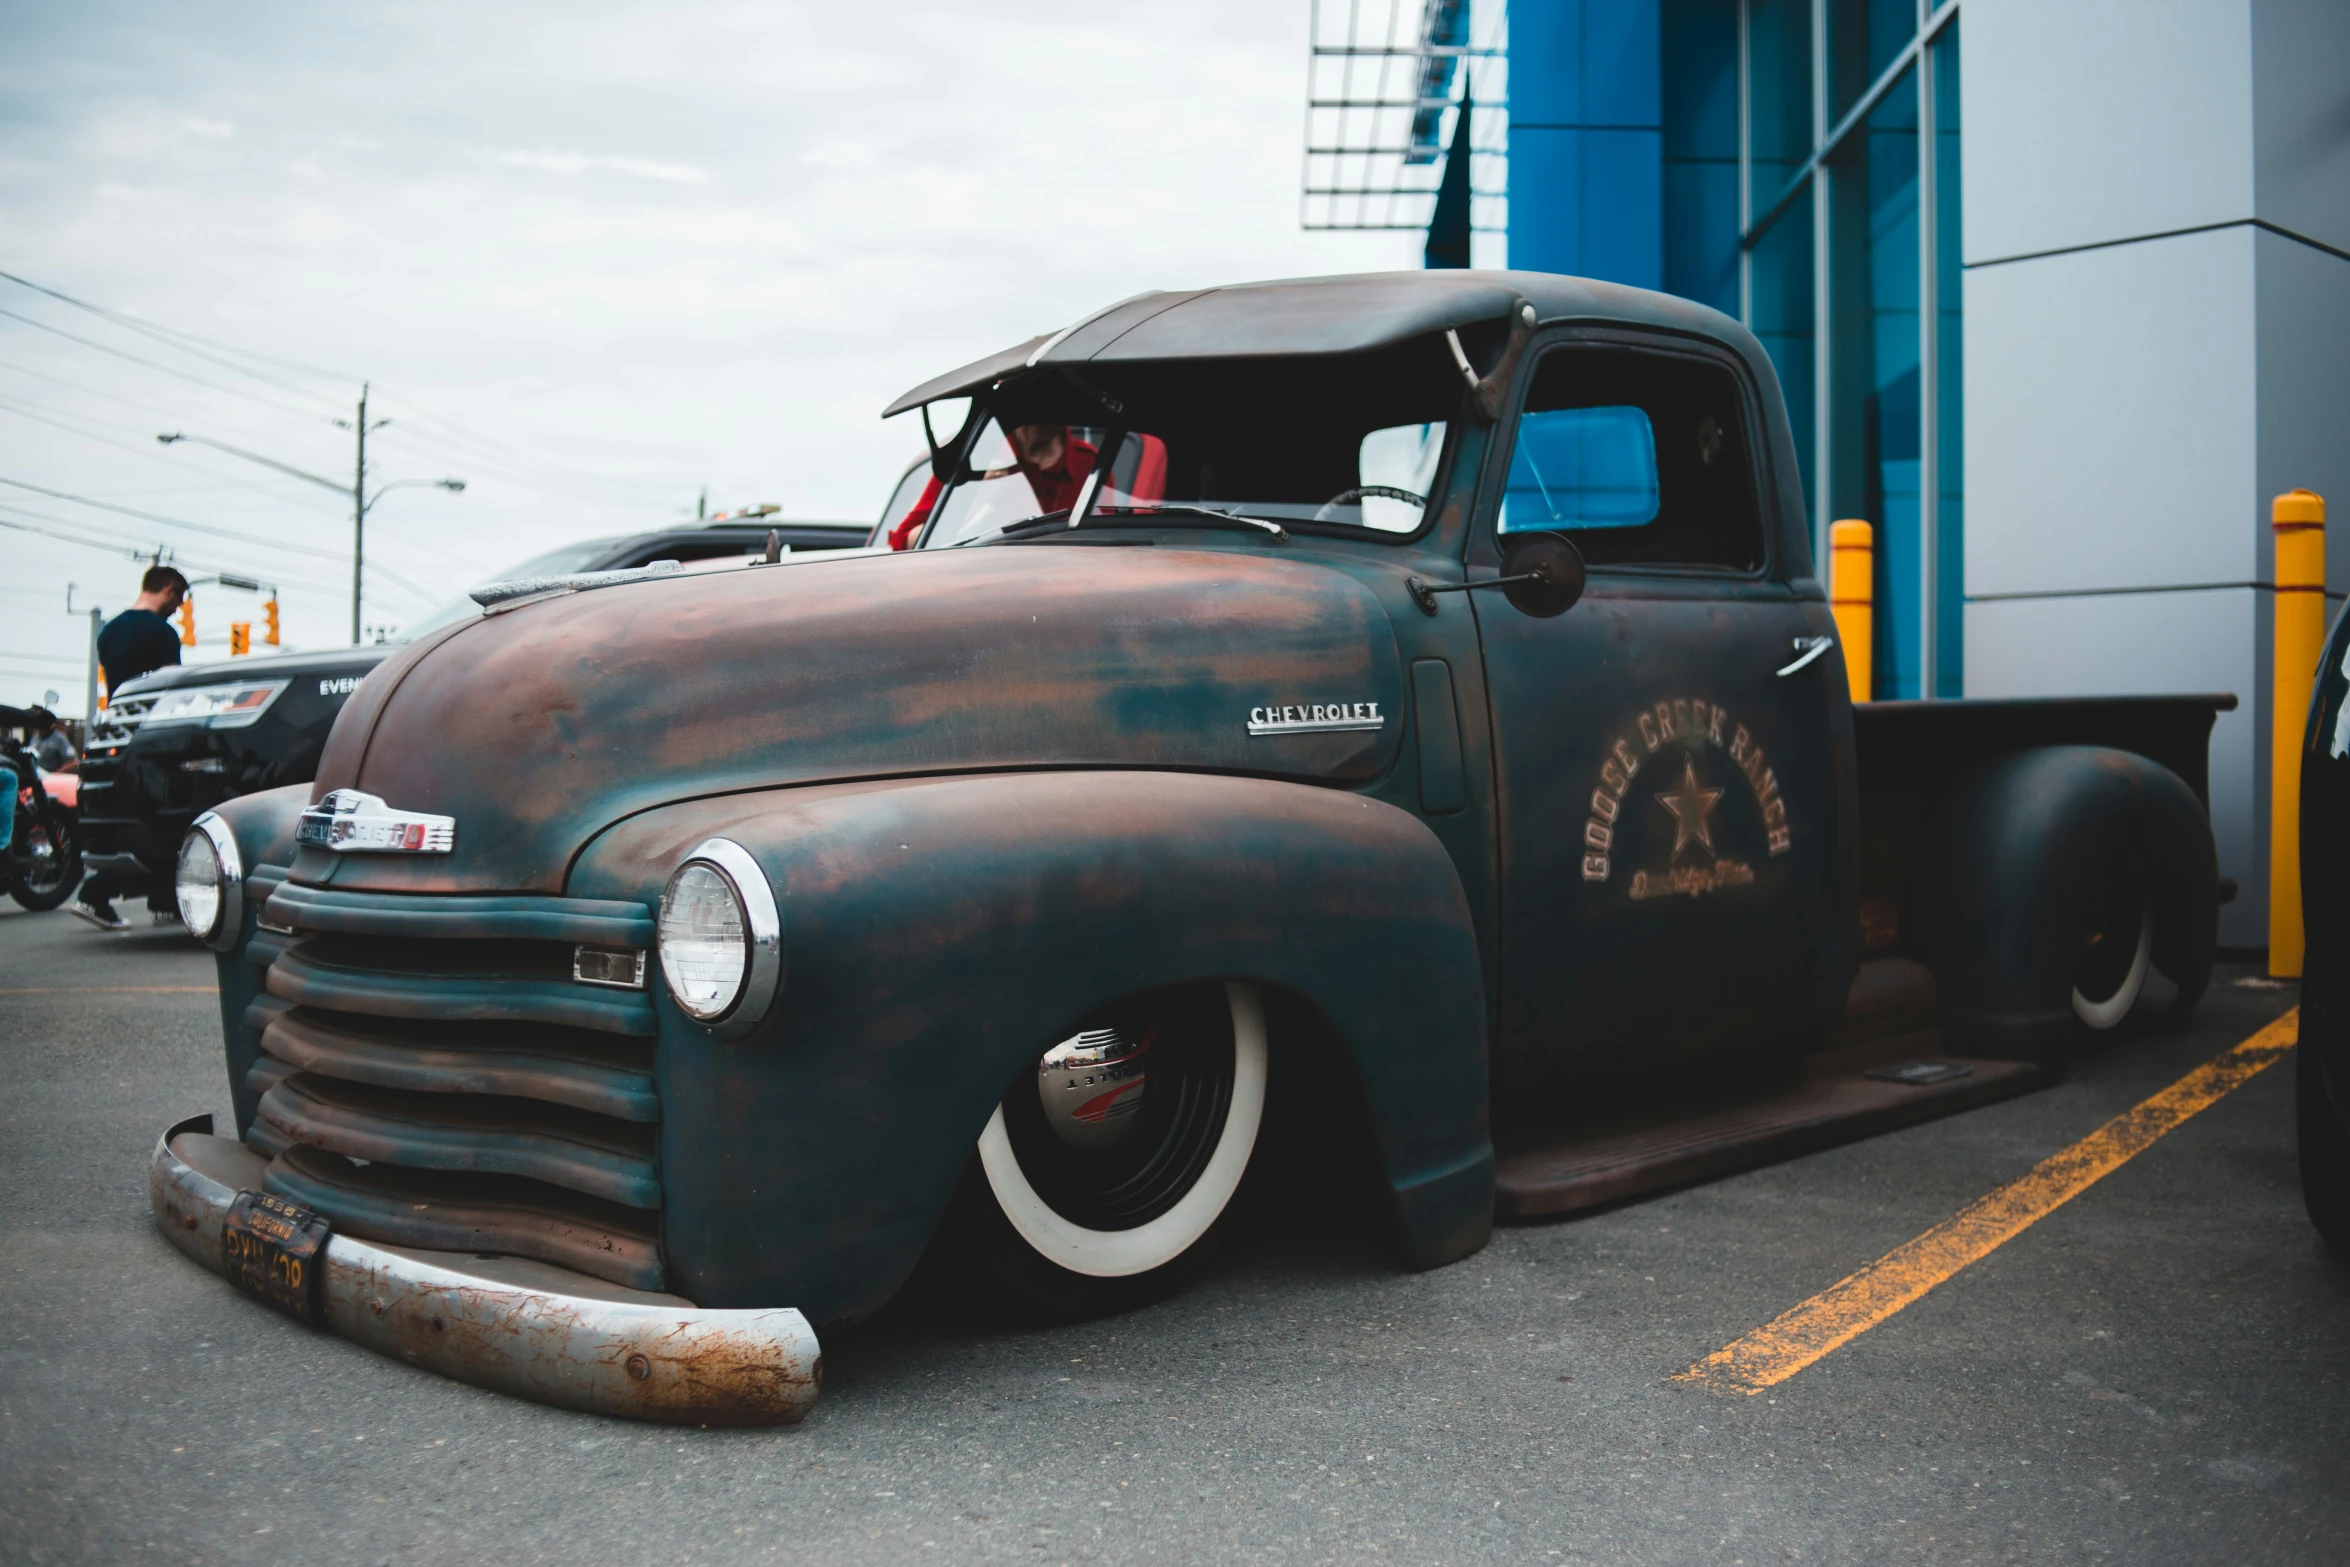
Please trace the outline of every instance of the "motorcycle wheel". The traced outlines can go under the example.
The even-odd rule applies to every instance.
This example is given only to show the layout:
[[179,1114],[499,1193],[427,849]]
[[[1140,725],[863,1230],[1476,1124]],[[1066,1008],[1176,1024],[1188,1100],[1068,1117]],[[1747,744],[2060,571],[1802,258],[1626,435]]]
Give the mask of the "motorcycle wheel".
[[81,881],[81,853],[70,829],[45,822],[30,822],[20,828],[17,842],[8,852],[11,876],[10,895],[25,909],[41,913],[59,907],[71,897]]

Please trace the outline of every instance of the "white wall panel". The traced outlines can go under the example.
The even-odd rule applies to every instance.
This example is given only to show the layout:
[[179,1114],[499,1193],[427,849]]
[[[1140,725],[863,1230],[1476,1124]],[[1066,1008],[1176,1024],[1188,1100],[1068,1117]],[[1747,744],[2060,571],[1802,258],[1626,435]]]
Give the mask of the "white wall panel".
[[2350,251],[2350,5],[2341,0],[2254,0],[2252,23],[2257,216],[2291,232]]
[[[2328,502],[2328,584],[2337,591],[2350,586],[2350,262],[2276,233],[2256,232],[2258,324],[2258,488],[2263,499],[2295,486],[2317,490]],[[2262,580],[2270,579],[2271,540],[2263,527]]]
[[2256,482],[2257,418],[2254,234],[2245,227],[1978,268],[1964,275],[1966,590],[1970,597],[1998,593],[2212,584],[2255,581],[2265,510]]
[[2238,710],[2220,716],[2211,739],[2211,805],[2221,873],[2238,881],[2241,894],[2222,914],[2221,941],[2228,946],[2259,946],[2267,940],[2267,755],[2264,704],[2254,699],[2266,682],[2256,650],[2268,644],[2267,595],[2249,588],[2178,593],[2106,595],[1969,603],[1965,610],[1966,690],[1969,697],[2198,693],[2225,691],[2239,696]]
[[[1966,0],[1962,16],[1963,232],[1968,263],[2246,219],[2254,214],[2253,0]],[[2309,65],[2341,75],[2340,54]],[[2302,0],[2344,11],[2343,0]]]

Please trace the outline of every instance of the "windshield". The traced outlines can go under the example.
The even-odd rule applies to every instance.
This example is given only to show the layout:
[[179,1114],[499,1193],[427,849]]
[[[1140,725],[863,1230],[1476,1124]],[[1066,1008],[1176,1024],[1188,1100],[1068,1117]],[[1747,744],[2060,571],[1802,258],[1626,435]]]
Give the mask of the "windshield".
[[[1115,390],[1058,370],[1004,388],[973,440],[963,479],[950,490],[918,541],[923,548],[949,547],[991,539],[1028,520],[1065,514],[1080,502],[1097,466],[1108,457],[1083,525],[1216,524],[1200,512],[1391,535],[1417,532],[1425,517],[1461,387],[1449,364],[1427,366],[1385,355],[1286,361],[1217,361],[1135,367]],[[930,497],[910,500],[912,518]]]

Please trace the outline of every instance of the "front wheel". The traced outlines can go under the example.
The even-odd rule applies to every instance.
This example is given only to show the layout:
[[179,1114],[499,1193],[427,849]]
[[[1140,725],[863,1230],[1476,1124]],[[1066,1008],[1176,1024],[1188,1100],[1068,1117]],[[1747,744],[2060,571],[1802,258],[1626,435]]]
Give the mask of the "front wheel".
[[1067,1321],[1133,1308],[1173,1292],[1204,1263],[1237,1214],[1263,1117],[1270,1063],[1262,998],[1254,985],[1222,982],[1155,993],[1115,1006],[1048,1050],[1012,1084],[987,1123],[948,1219],[950,1238],[972,1267],[1025,1314]]
[[81,855],[71,830],[46,821],[36,820],[24,823],[9,851],[10,893],[22,907],[39,913],[54,909],[66,902],[81,880]]

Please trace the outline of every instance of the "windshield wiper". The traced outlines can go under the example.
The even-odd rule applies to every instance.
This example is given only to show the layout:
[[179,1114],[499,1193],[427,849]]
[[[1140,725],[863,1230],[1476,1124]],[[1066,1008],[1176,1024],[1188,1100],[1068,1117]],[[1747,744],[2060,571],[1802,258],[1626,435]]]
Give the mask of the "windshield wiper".
[[1053,511],[1037,514],[958,541],[952,547],[965,547],[1012,535],[1044,524],[1065,525],[1070,512],[1070,508],[1060,508]]
[[1114,511],[1097,510],[1086,520],[1089,526],[1115,523],[1148,526],[1154,518],[1171,515],[1201,518],[1259,530],[1269,534],[1278,541],[1287,542],[1290,536],[1287,530],[1275,522],[1234,512],[1186,504],[1169,504],[1146,507],[1122,508]]
[[[1096,509],[1088,513],[1081,524],[1088,529],[1107,525],[1150,526],[1156,518],[1170,516],[1197,518],[1263,531],[1282,543],[1290,538],[1288,531],[1276,522],[1228,511],[1182,504],[1132,508]],[[981,535],[957,542],[959,547],[1030,533],[1047,527],[1070,528],[1071,508],[1063,508],[1017,521]]]

